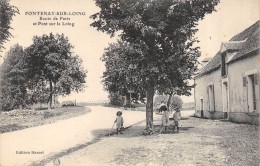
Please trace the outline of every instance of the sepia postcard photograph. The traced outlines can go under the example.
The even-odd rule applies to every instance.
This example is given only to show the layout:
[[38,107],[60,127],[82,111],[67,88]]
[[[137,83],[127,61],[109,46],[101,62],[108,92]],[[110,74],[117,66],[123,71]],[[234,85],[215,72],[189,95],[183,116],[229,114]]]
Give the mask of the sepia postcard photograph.
[[260,0],[255,0],[0,0],[0,166],[260,166],[259,142],[260,106]]

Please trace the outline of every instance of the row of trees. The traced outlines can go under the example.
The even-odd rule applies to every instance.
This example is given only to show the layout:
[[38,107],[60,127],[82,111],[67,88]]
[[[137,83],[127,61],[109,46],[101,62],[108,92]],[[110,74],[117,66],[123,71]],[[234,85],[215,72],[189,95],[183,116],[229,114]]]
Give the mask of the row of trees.
[[17,44],[10,48],[5,57],[3,63],[0,68],[0,86],[1,96],[0,105],[2,110],[8,110],[25,107],[37,103],[48,103],[51,108],[53,104],[54,98],[60,95],[68,95],[73,91],[82,91],[84,87],[85,79],[87,72],[82,66],[82,60],[76,55],[74,55],[72,51],[73,47],[69,42],[68,38],[62,34],[53,35],[51,32],[49,35],[35,36],[33,39],[33,44],[25,49],[21,46]]
[[[126,89],[133,88],[137,91],[141,92],[145,92],[147,101],[146,106],[146,124],[147,128],[153,128],[153,99],[155,92],[167,94],[171,96],[175,94],[182,95],[189,95],[192,87],[188,82],[197,70],[198,62],[198,58],[200,55],[199,48],[193,45],[199,41],[193,36],[197,31],[197,23],[208,13],[214,12],[214,7],[218,4],[219,0],[130,0],[96,0],[96,5],[101,8],[99,12],[91,16],[95,21],[90,25],[101,31],[107,33],[112,37],[118,32],[120,37],[118,42],[109,46],[105,51],[102,59],[105,63],[106,67],[103,77],[103,81],[106,89],[110,92],[116,92],[124,94]],[[129,77],[131,80],[127,80]]]

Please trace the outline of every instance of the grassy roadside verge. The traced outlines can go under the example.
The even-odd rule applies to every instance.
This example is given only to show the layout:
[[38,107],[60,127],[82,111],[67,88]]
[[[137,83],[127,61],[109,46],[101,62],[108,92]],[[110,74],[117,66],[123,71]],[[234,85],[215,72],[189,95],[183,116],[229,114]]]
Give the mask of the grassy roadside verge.
[[59,120],[69,119],[70,118],[79,116],[85,114],[90,111],[90,109],[85,107],[61,107],[63,108],[59,108],[48,110],[39,111],[27,110],[15,110],[7,112],[0,112],[0,134],[3,133],[19,130],[31,127],[43,125],[55,122]]

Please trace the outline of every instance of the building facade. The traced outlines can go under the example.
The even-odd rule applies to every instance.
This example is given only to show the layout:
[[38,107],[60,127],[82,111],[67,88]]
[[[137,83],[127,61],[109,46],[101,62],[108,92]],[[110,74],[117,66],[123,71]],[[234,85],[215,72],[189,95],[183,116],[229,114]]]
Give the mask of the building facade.
[[260,23],[259,21],[254,24],[240,33],[231,38],[231,40],[222,44],[219,51],[207,65],[203,67],[195,78],[195,102],[196,116],[200,117],[216,119],[227,118],[231,121],[241,123],[259,124],[260,102],[259,98],[260,94],[259,88],[260,88],[259,80],[260,66],[260,59],[259,48],[260,44],[259,40],[260,34],[260,29],[259,27]]

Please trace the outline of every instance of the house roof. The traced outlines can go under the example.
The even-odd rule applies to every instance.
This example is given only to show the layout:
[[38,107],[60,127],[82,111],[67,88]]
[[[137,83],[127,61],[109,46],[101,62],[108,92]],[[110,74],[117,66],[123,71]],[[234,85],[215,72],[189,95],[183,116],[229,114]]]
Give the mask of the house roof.
[[259,30],[259,26],[260,20],[258,21],[251,26],[246,29],[240,33],[234,36],[229,40],[232,41],[241,41],[247,39],[251,36],[253,36],[254,33],[258,30]]
[[[249,56],[252,51],[256,51],[259,52],[260,44],[260,30],[259,25],[257,30],[256,28],[255,34],[254,32],[243,45],[242,47],[237,53],[229,62],[230,63],[235,62],[237,60],[245,58]],[[259,24],[260,25],[259,23],[258,21],[258,26]]]
[[228,50],[237,50],[241,49],[245,41],[245,40],[241,41],[231,41],[223,43],[223,46]]
[[219,52],[211,59],[213,60],[209,61],[207,65],[202,68],[199,72],[196,77],[199,77],[204,75],[208,73],[218,69],[221,65],[221,53]]
[[208,61],[212,60],[213,57],[207,57],[200,62],[210,62]]
[[[229,41],[230,42],[223,43],[227,50],[237,50],[237,52],[228,63],[231,63],[236,61],[247,57],[251,55],[249,54],[254,51],[259,51],[260,43],[259,37],[260,35],[260,21],[257,21],[256,23],[251,26],[240,33],[232,37]],[[221,64],[221,55],[220,50],[205,67],[200,70],[196,77],[200,77],[211,72],[220,68]]]

